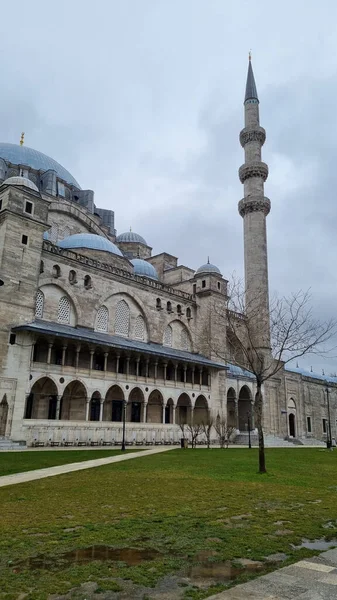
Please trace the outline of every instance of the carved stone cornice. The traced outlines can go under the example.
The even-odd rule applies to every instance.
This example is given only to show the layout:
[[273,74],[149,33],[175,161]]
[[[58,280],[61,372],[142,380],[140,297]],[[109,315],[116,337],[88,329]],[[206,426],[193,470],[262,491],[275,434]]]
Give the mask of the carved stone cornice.
[[265,141],[266,137],[266,133],[264,128],[260,127],[256,127],[252,128],[244,128],[240,133],[240,143],[243,148],[247,143],[256,141],[263,145]]
[[247,213],[257,212],[263,212],[266,217],[269,213],[271,208],[271,204],[270,200],[266,197],[254,196],[249,196],[249,197],[241,199],[238,204],[238,209],[239,213],[243,218]]
[[253,162],[242,165],[239,170],[239,177],[242,184],[248,179],[254,177],[261,177],[265,182],[268,176],[268,165],[263,162]]

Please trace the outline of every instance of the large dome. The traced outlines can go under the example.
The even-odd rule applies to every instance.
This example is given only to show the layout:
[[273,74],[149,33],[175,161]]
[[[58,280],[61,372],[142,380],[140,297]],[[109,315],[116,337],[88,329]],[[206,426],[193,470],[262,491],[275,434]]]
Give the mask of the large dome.
[[106,238],[96,234],[83,233],[79,234],[75,234],[67,237],[58,243],[58,247],[66,249],[77,249],[84,248],[108,252],[119,256],[123,256],[121,252],[118,247]]
[[135,258],[137,259],[132,259],[131,262],[133,264],[134,268],[134,273],[137,275],[144,276],[148,277],[152,279],[158,280],[158,275],[156,270],[154,266],[150,263],[142,259]]
[[45,171],[52,170],[56,171],[58,177],[75,186],[76,188],[81,189],[75,178],[61,165],[57,161],[38,151],[30,148],[24,145],[19,145],[8,143],[0,143],[0,157],[6,161],[18,165],[25,165],[37,170]]
[[39,192],[39,191],[36,185],[31,181],[28,178],[19,176],[14,176],[4,180],[2,185],[6,185],[23,186],[27,188],[31,189],[37,192]]
[[120,234],[116,239],[117,243],[123,242],[134,243],[140,243],[146,245],[147,245],[147,243],[143,237],[136,233],[131,231]]

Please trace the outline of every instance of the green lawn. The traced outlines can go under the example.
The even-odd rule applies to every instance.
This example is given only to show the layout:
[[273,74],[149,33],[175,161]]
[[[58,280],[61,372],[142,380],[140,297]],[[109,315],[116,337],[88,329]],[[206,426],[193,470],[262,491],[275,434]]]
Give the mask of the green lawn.
[[120,450],[114,450],[110,449],[103,450],[93,449],[91,450],[56,450],[40,451],[0,452],[0,476],[44,468],[71,463],[97,459],[120,454]]
[[[156,586],[164,575],[186,573],[187,567],[205,559],[208,551],[212,551],[211,561],[233,560],[244,558],[263,560],[268,555],[280,552],[287,553],[290,562],[312,554],[309,550],[294,550],[291,546],[305,537],[312,539],[324,537],[330,539],[337,536],[337,452],[329,452],[319,449],[267,449],[268,474],[257,474],[257,449],[177,450],[93,469],[0,489],[1,516],[0,525],[0,599],[17,600],[20,594],[26,592],[25,600],[46,600],[49,594],[63,594],[85,582],[96,581],[102,595],[74,595],[78,599],[104,597],[104,590],[114,590],[134,585],[136,590]],[[57,558],[63,553],[94,545],[107,545],[111,547],[158,550],[158,557],[135,566],[127,566],[122,562],[109,561],[57,566]],[[186,579],[172,598],[204,599],[223,585],[202,590],[196,584],[186,586]],[[43,554],[55,566],[41,565],[22,566],[19,561]],[[156,598],[150,590],[140,596],[134,591],[129,598]]]

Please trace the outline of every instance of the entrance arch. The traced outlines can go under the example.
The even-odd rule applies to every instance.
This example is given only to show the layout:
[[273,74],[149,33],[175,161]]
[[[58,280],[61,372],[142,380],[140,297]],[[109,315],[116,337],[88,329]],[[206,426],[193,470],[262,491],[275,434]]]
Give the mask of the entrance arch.
[[118,385],[113,385],[115,386],[110,387],[106,395],[103,407],[103,421],[110,421],[121,422],[123,419],[123,405],[125,398],[123,391]]
[[246,384],[241,389],[239,394],[238,403],[238,410],[239,430],[242,432],[247,431],[248,425],[248,415],[251,416],[252,410],[252,395],[250,390]]
[[25,414],[25,419],[58,419],[57,410],[57,403],[58,397],[56,385],[53,380],[48,377],[43,377],[34,383],[28,396],[26,401]]
[[289,435],[294,438],[296,437],[295,434],[296,433],[295,426],[295,415],[292,413],[290,413],[288,418],[289,420]]
[[193,422],[196,424],[207,423],[209,413],[207,400],[206,400],[205,396],[201,395],[197,397],[194,408]]
[[95,391],[92,395],[91,397],[89,411],[89,420],[92,421],[99,421],[100,419],[101,394],[97,391]]
[[182,393],[179,397],[177,404],[176,411],[176,422],[178,425],[187,424],[191,422],[191,401],[189,397],[186,393]]
[[163,397],[159,390],[153,390],[150,395],[148,401],[147,405],[146,420],[149,423],[163,423]]
[[82,420],[86,420],[86,414],[87,392],[82,382],[75,380],[68,384],[65,389],[61,400],[60,413],[60,420],[71,420],[75,421]]
[[9,408],[6,394],[5,394],[2,399],[1,403],[0,404],[0,436],[5,436],[6,434],[6,430],[8,415],[8,410]]
[[233,387],[232,387],[228,389],[227,396],[227,421],[228,427],[233,427],[237,430],[236,406],[236,395],[235,391]]
[[165,424],[169,424],[173,423],[173,419],[174,403],[172,398],[170,398],[167,402],[166,406],[165,407]]
[[132,422],[142,422],[143,418],[144,402],[144,394],[140,388],[136,387],[130,392],[128,400],[126,415],[126,420]]

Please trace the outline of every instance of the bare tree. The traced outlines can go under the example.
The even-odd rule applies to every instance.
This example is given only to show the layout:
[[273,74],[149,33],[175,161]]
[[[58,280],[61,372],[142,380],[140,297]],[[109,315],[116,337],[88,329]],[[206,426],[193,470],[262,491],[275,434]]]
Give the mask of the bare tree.
[[213,418],[209,415],[206,420],[201,422],[202,430],[206,438],[206,442],[208,450],[210,448],[211,440],[211,435],[214,424],[214,422]]
[[230,438],[233,433],[235,429],[234,427],[228,425],[227,419],[222,416],[218,415],[214,423],[214,427],[218,437],[219,441],[220,448],[228,448],[228,443],[229,445]]
[[196,423],[188,422],[186,426],[191,438],[191,444],[192,448],[196,448],[197,440],[203,431],[201,423]]
[[326,345],[336,333],[336,321],[332,319],[321,321],[315,318],[311,306],[311,296],[309,291],[305,292],[301,291],[294,293],[287,297],[273,299],[269,308],[270,326],[270,347],[266,348],[260,343],[264,333],[259,330],[259,322],[263,321],[261,317],[265,307],[264,299],[256,298],[247,306],[245,291],[241,282],[234,277],[229,288],[229,299],[228,307],[224,309],[223,315],[227,323],[228,355],[224,358],[249,371],[254,375],[257,389],[254,403],[255,423],[258,431],[259,451],[259,473],[265,473],[266,469],[262,421],[263,407],[263,397],[262,390],[263,384],[278,373],[288,362],[308,354],[326,355],[331,349],[327,350]]

